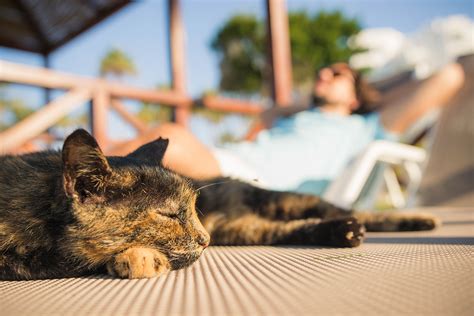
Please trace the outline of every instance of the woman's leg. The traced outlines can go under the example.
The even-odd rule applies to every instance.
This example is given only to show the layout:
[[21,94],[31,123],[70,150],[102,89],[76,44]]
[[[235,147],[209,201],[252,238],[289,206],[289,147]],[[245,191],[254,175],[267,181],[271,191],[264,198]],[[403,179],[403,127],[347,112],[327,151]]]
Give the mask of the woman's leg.
[[212,152],[189,131],[180,125],[171,123],[165,123],[149,131],[143,136],[126,143],[118,145],[108,151],[112,155],[126,155],[145,143],[152,141],[160,137],[169,139],[169,144],[163,159],[163,165],[168,168],[184,176],[196,179],[206,179],[221,176],[221,172],[217,161]]

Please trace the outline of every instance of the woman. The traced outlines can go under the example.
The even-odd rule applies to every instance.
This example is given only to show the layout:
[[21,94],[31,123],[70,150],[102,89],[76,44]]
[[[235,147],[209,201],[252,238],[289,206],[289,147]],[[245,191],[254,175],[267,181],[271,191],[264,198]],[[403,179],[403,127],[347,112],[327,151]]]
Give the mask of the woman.
[[[359,73],[353,70],[346,63],[338,63],[322,69],[317,73],[313,91],[313,104],[306,106],[274,107],[262,113],[260,122],[266,129],[259,133],[253,142],[247,141],[228,145],[222,148],[208,148],[186,129],[176,124],[163,124],[139,142],[144,143],[158,137],[168,138],[170,143],[163,161],[165,166],[185,176],[198,179],[210,178],[220,176],[229,176],[259,183],[267,188],[321,194],[328,183],[342,171],[349,161],[375,139],[391,139],[402,133],[428,111],[445,105],[464,83],[463,69],[457,64],[448,65],[422,84],[413,95],[404,101],[404,110],[391,116],[390,122],[381,122],[379,114],[374,111],[379,100],[377,91],[364,80]],[[124,153],[133,149],[123,147],[120,151]]]

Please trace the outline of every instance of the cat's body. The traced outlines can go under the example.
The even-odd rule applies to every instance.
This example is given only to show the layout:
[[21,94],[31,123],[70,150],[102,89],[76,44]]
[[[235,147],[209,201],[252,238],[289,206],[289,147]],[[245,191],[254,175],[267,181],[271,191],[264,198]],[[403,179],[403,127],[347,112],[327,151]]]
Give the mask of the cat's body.
[[168,142],[161,139],[143,146],[126,157],[104,157],[96,143],[88,133],[80,130],[68,137],[61,152],[45,152],[19,156],[0,156],[0,279],[30,279],[78,276],[107,270],[112,275],[131,278],[153,277],[171,269],[178,269],[193,263],[209,243],[209,236],[196,216],[195,204],[205,228],[211,235],[212,245],[248,245],[299,244],[344,247],[358,246],[362,241],[365,229],[362,223],[370,230],[413,230],[432,229],[436,223],[433,217],[414,216],[357,214],[338,208],[314,196],[264,190],[236,180],[218,179],[191,182],[165,169],[160,164]]
[[378,213],[366,212],[357,212],[340,208],[313,195],[267,190],[236,180],[223,178],[206,181],[198,181],[194,184],[196,188],[204,187],[200,190],[196,208],[203,211],[204,215],[201,219],[205,228],[211,235],[211,245],[261,245],[294,244],[318,245],[340,247],[356,247],[362,242],[365,231],[414,231],[434,229],[439,223],[437,218],[429,214],[385,212]]

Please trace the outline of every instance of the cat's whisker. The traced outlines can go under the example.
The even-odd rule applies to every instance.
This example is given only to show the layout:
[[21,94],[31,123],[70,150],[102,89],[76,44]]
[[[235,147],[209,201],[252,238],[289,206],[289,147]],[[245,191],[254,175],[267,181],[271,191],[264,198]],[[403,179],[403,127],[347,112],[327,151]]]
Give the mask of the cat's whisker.
[[204,216],[203,212],[196,206],[195,208],[199,213],[200,214],[203,216]]
[[212,186],[220,184],[224,184],[233,181],[231,180],[226,180],[228,181],[224,181],[212,183],[199,187],[201,188],[196,189],[196,191],[200,191],[202,189]]

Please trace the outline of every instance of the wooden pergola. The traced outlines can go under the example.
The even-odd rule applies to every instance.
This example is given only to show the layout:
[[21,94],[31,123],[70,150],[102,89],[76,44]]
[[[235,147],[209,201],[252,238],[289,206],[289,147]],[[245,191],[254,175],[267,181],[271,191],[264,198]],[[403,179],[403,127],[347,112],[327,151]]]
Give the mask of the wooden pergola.
[[[127,110],[121,99],[135,99],[174,107],[174,121],[186,127],[191,107],[196,102],[189,97],[186,85],[186,76],[184,30],[179,0],[167,0],[171,82],[171,90],[163,91],[147,90],[109,82],[103,79],[81,77],[70,74],[59,73],[48,69],[50,65],[49,55],[57,49],[131,3],[129,0],[92,0],[85,1],[75,0],[0,0],[0,29],[8,31],[0,33],[0,46],[41,54],[44,59],[44,68],[32,67],[15,64],[0,60],[0,81],[11,82],[41,87],[45,89],[45,106],[31,116],[0,134],[0,152],[11,152],[40,135],[60,119],[88,101],[92,101],[90,120],[90,125],[94,135],[106,150],[118,145],[107,136],[107,111],[113,109],[136,129],[139,136],[147,133],[150,128]],[[279,106],[288,105],[291,101],[292,82],[288,22],[285,0],[265,0],[267,11],[268,37],[270,46],[268,60],[272,75],[272,94],[275,104]],[[216,110],[249,114],[259,113],[262,109],[260,104],[217,96],[207,96],[198,101],[205,107]],[[50,89],[67,90],[66,94],[52,101],[50,97]]]

